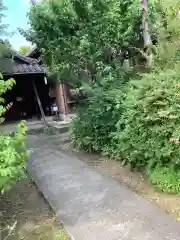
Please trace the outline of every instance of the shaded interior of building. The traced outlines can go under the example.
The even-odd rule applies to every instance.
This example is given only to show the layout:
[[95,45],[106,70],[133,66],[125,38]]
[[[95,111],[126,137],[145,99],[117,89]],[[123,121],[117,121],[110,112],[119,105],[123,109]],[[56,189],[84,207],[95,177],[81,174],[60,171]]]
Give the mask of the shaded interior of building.
[[28,119],[41,118],[41,114],[36,95],[34,89],[33,82],[35,83],[41,103],[44,113],[47,116],[51,115],[51,106],[54,100],[54,98],[50,98],[49,93],[49,88],[50,88],[49,84],[45,84],[44,77],[43,75],[35,75],[37,76],[26,75],[24,76],[20,75],[15,77],[16,83],[11,90],[10,90],[4,95],[5,101],[5,105],[11,104],[12,105],[8,111],[6,113],[4,117],[6,122],[11,121],[17,121],[23,119]]
[[[7,91],[3,96],[5,100],[4,106],[11,106],[5,114],[5,122],[12,121],[17,121],[23,119],[30,119],[34,117],[40,117],[41,115],[40,109],[38,104],[36,92],[38,92],[39,98],[41,102],[42,108],[45,114],[48,114],[48,108],[51,104],[52,98],[50,98],[48,93],[49,89],[49,85],[45,81],[45,71],[43,65],[39,59],[34,59],[27,56],[22,55],[12,49],[9,54],[0,59],[0,71],[3,75],[4,81],[12,77],[16,82],[12,89]],[[35,92],[34,85],[37,90]]]

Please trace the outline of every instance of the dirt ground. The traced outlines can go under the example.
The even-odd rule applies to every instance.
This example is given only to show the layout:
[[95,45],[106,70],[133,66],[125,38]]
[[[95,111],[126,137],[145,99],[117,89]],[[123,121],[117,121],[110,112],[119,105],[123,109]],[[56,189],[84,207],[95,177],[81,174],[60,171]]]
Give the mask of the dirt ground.
[[[0,228],[1,230],[0,235],[0,239],[15,240],[21,240],[19,239],[28,240],[70,240],[63,228],[61,224],[57,221],[55,216],[50,207],[45,200],[34,184],[28,179],[25,179],[18,182],[11,190],[11,191],[0,197]],[[12,229],[8,229],[8,225]],[[10,236],[7,235],[11,232]]]
[[141,174],[137,172],[132,172],[128,167],[122,166],[120,162],[98,155],[92,154],[88,154],[84,152],[74,152],[71,147],[69,143],[60,144],[59,148],[67,152],[67,151],[71,154],[76,154],[77,157],[88,164],[102,174],[112,178],[124,184],[138,194],[146,198],[150,201],[154,202],[156,204],[166,212],[174,216],[178,220],[180,220],[180,197],[175,195],[165,194],[160,192],[151,185],[148,181],[146,177]]

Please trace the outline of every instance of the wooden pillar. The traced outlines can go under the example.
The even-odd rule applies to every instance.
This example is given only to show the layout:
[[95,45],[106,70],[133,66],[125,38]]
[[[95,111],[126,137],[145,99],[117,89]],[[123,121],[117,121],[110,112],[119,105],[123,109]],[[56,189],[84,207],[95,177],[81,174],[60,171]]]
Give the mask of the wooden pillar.
[[41,102],[37,88],[35,82],[35,80],[33,80],[33,87],[35,94],[38,105],[40,110],[42,119],[45,126],[47,126],[47,124],[44,112]]
[[60,110],[60,113],[66,116],[69,112],[69,108],[68,106],[66,92],[66,88],[65,84],[61,83],[56,83],[55,90],[56,99],[56,103],[58,106]]

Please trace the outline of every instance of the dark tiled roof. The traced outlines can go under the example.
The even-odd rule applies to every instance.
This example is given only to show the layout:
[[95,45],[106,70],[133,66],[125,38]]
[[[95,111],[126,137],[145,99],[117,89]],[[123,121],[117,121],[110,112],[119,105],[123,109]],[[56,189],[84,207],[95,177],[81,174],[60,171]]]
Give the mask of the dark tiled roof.
[[29,65],[27,64],[16,64],[18,65],[14,65],[12,71],[13,69],[12,73],[15,74],[29,74],[27,73],[32,74],[34,73],[39,74],[37,73],[41,74],[45,73],[44,68],[42,65],[36,64],[32,64],[34,65],[30,64]]
[[9,59],[2,59],[4,60],[0,60],[0,71],[3,75],[7,75],[24,74],[45,74],[45,70],[44,66],[37,63],[35,64],[29,64],[16,62],[15,60],[13,61]]
[[28,57],[33,58],[34,56],[38,51],[37,47],[35,47],[29,51],[26,55],[26,57]]
[[23,55],[15,51],[13,51],[13,55],[14,59],[18,58],[16,59],[23,61],[24,63],[31,64],[38,64],[39,62],[39,60],[29,57]]
[[[0,58],[0,72],[4,75],[26,74],[45,74],[45,70],[39,59],[35,59],[21,54],[15,50],[14,49],[10,49],[10,55],[5,56]],[[1,38],[0,40],[0,44],[5,44],[5,43]]]
[[43,65],[39,63],[39,60],[38,60],[24,56],[16,52],[13,52],[13,60],[11,59],[0,59],[0,73],[1,71],[3,75],[7,75],[24,74],[45,74],[45,69]]

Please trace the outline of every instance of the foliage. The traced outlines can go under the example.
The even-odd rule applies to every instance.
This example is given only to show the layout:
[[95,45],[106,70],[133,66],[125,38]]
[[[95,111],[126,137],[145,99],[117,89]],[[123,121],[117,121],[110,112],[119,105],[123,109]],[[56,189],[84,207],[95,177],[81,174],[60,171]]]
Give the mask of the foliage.
[[[180,128],[180,112],[178,96],[179,96],[179,79],[180,75],[179,64],[173,69],[168,69],[165,71],[148,73],[143,75],[141,79],[134,79],[119,87],[109,86],[93,89],[93,93],[89,96],[87,105],[77,113],[77,118],[74,119],[71,128],[71,135],[73,143],[76,148],[82,148],[88,151],[96,151],[113,156],[122,160],[123,164],[127,164],[134,168],[147,171],[149,179],[159,188],[164,191],[174,193],[180,191],[179,186],[175,181],[179,175],[180,160],[179,162],[180,149],[179,144],[180,140],[179,136]],[[166,170],[167,179],[163,174],[165,169],[170,169],[168,174]]]
[[163,192],[169,193],[172,194],[179,194],[180,192],[180,172],[176,170],[166,167],[162,168],[155,168],[151,173],[149,176],[151,181],[154,185],[156,187],[162,191]]
[[[0,193],[2,193],[10,188],[16,181],[18,179],[24,175],[25,162],[27,158],[27,152],[24,145],[25,141],[26,126],[23,121],[18,127],[16,132],[12,135],[1,132],[0,135]],[[15,83],[14,79],[10,79],[4,82],[2,74],[0,74],[0,123],[2,123],[4,119],[3,120],[3,115],[7,110],[4,106],[5,103],[3,98],[3,94],[7,91],[11,89]],[[2,24],[2,20],[4,16],[3,12],[4,8],[1,0],[0,2],[0,35],[4,34],[6,26]],[[0,57],[1,59],[7,56],[8,50],[8,44],[4,44],[0,43]]]
[[[10,188],[16,181],[18,179],[24,175],[24,171],[25,165],[27,158],[27,152],[25,148],[25,144],[26,128],[25,122],[21,122],[17,129],[17,130],[14,135],[6,134],[2,132],[0,136],[0,193],[2,193]],[[7,91],[11,89],[15,82],[11,79],[6,81],[3,80],[1,74],[0,87],[0,96]],[[1,123],[3,120],[2,115],[5,113],[6,109],[3,105],[0,105],[0,117]],[[0,98],[2,104],[4,102],[3,98]]]
[[[8,90],[10,90],[15,83],[16,82],[12,79],[10,79],[6,81],[3,80],[3,77],[1,73],[0,76],[0,104],[4,103],[4,99],[1,96]],[[2,116],[5,112],[6,111],[6,107],[5,109],[1,104],[0,106],[0,122],[1,124],[4,120]]]
[[180,74],[178,65],[175,70],[169,70],[158,73],[154,72],[144,75],[142,79],[129,81],[125,86],[115,87],[111,85],[111,87],[93,89],[93,95],[90,96],[87,106],[79,112],[73,122],[72,129],[72,139],[76,147],[85,148],[86,150],[106,152],[106,154],[118,156],[125,162],[135,168],[141,169],[145,167],[148,171],[157,166],[170,166],[178,169],[180,163],[178,157],[180,153],[179,145],[169,141],[173,138],[179,138],[178,135],[180,129],[179,116],[179,103],[175,94],[175,90],[178,83]]
[[96,84],[95,83],[93,87],[85,85],[85,89],[87,98],[87,102],[76,111],[77,117],[73,121],[71,125],[71,136],[74,147],[80,149],[84,149],[87,151],[100,152],[104,152],[107,146],[111,140],[111,136],[110,134],[116,130],[116,123],[121,113],[121,104],[123,93],[122,89],[125,84],[129,79],[132,73],[122,72],[122,77],[115,81],[113,77],[107,77],[102,80],[100,84]]
[[[107,0],[90,0],[86,1],[82,0],[64,0],[60,1],[44,1],[40,4],[32,6],[29,17],[31,27],[29,32],[24,34],[28,40],[37,45],[38,48],[42,50],[43,59],[48,68],[50,73],[63,81],[68,81],[72,83],[80,81],[97,80],[109,72],[116,74],[127,55],[133,60],[134,56],[139,54],[138,48],[142,45],[142,36],[140,27],[142,14],[139,0],[131,1]],[[150,0],[150,8],[154,9],[154,1]],[[151,23],[155,15],[150,14]]]
[[173,68],[173,66],[180,58],[180,47],[179,43],[180,35],[180,12],[179,1],[177,0],[172,1],[170,0],[165,1],[161,0],[161,4],[159,8],[160,9],[160,13],[158,16],[158,20],[156,23],[157,32],[156,33],[158,42],[157,47],[157,51],[158,55],[157,55],[155,68],[159,67],[164,68]]
[[19,51],[21,54],[25,55],[33,48],[30,46],[20,46]]
[[104,91],[102,88],[94,89],[94,94],[85,106],[81,107],[77,113],[77,117],[73,120],[72,124],[71,133],[71,137],[75,148],[82,149],[89,151],[97,151],[101,152],[105,146],[109,141],[109,133],[115,130],[116,116],[112,116],[117,112],[114,111],[115,101],[116,101],[115,96],[121,91],[109,90]]
[[150,169],[159,165],[162,166],[170,166],[176,169],[178,168],[180,164],[179,159],[180,149],[178,144],[172,143],[170,142],[170,138],[179,138],[180,123],[179,120],[179,103],[175,94],[176,84],[178,84],[180,75],[179,66],[177,66],[176,69],[163,71],[158,73],[154,72],[144,75],[142,79],[133,81],[129,84],[125,99],[122,103],[123,112],[120,119],[117,124],[117,130],[114,134],[114,152],[125,160],[133,167]]

